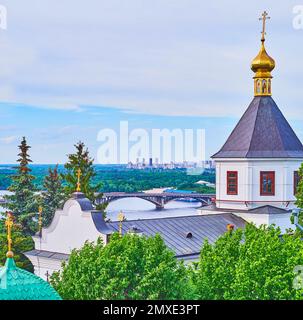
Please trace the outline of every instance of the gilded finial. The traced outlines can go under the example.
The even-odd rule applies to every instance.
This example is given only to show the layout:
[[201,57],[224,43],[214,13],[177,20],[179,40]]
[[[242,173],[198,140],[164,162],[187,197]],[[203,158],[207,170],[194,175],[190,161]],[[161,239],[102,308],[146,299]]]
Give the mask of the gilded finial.
[[125,216],[121,210],[118,215],[119,225],[119,234],[121,238],[122,236],[122,224],[125,219]]
[[81,192],[81,186],[80,179],[82,172],[81,174],[81,170],[80,167],[77,171],[77,187],[76,191],[79,192]]
[[12,249],[12,234],[13,220],[13,216],[11,212],[7,212],[7,219],[6,217],[5,225],[7,229],[7,234],[8,250],[7,255],[6,253],[7,258],[13,258],[14,255]]
[[253,60],[251,66],[252,71],[255,73],[254,80],[254,96],[271,96],[272,93],[271,82],[272,77],[271,72],[275,67],[275,61],[270,57],[266,51],[264,43],[265,42],[266,26],[266,20],[269,19],[268,14],[265,10],[259,19],[262,20],[262,27],[261,48],[257,56]]
[[39,214],[39,218],[38,222],[39,228],[39,236],[42,237],[42,226],[43,222],[42,219],[42,214],[43,210],[42,206],[39,206],[38,210]]
[[265,41],[265,37],[266,31],[265,33],[266,25],[266,20],[271,18],[269,17],[267,12],[265,11],[264,11],[259,19],[260,20],[262,20],[262,30],[261,35],[262,33],[261,41],[263,42]]

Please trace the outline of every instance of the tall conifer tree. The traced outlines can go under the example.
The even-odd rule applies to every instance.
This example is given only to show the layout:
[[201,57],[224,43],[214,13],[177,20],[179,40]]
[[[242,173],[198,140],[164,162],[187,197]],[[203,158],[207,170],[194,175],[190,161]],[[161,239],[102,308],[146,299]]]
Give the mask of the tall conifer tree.
[[16,167],[17,173],[12,176],[12,183],[8,189],[13,194],[4,196],[6,202],[4,207],[9,210],[13,212],[17,223],[21,225],[23,229],[26,233],[32,233],[37,230],[36,226],[37,224],[33,218],[37,215],[38,208],[38,204],[37,197],[35,194],[35,188],[33,182],[35,178],[31,173],[31,168],[30,170],[29,165],[32,161],[30,157],[28,152],[31,147],[28,145],[25,137],[24,136],[19,147],[20,152],[18,155],[18,160],[19,166]]
[[92,181],[96,174],[95,170],[93,166],[93,160],[90,156],[88,150],[83,142],[78,142],[75,146],[76,152],[68,155],[68,161],[65,165],[66,173],[61,176],[66,181],[65,191],[67,195],[70,195],[76,191],[77,187],[77,179],[78,181],[77,172],[79,168],[81,171],[80,181],[81,185],[81,192],[83,192],[87,198],[94,202],[96,200],[95,193],[98,192],[102,184],[92,185]]
[[42,194],[42,205],[43,209],[42,218],[43,227],[49,226],[53,219],[56,210],[62,208],[63,203],[66,198],[58,170],[58,165],[53,169],[49,167],[49,174],[45,177],[43,186],[45,191]]

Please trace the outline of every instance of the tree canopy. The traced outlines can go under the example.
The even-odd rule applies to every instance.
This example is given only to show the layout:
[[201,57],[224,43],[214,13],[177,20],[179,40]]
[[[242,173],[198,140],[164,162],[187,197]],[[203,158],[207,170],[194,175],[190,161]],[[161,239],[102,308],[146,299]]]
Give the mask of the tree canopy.
[[64,165],[66,172],[62,174],[62,179],[66,182],[65,187],[65,193],[69,196],[77,190],[77,185],[78,179],[77,172],[80,168],[81,172],[80,181],[81,186],[81,190],[91,201],[95,201],[95,194],[100,188],[100,183],[92,186],[92,180],[96,175],[96,173],[93,164],[93,159],[91,158],[88,150],[85,146],[83,142],[78,142],[75,146],[76,152],[68,155],[68,162]]
[[244,230],[238,229],[232,232],[228,232],[217,240],[215,244],[211,245],[206,241],[202,249],[200,261],[197,268],[193,273],[194,281],[199,299],[257,300],[303,299],[303,281],[301,289],[294,289],[294,282],[296,278],[301,280],[299,273],[296,273],[296,268],[303,265],[303,242],[299,238],[289,234],[282,235],[279,229],[273,226],[256,228],[255,226],[248,224]]
[[118,234],[113,234],[108,245],[104,246],[100,239],[96,244],[87,242],[82,249],[73,251],[70,257],[68,265],[64,265],[63,270],[52,275],[51,282],[54,287],[64,299],[184,299],[191,298],[192,291],[189,282],[189,276],[188,271],[183,264],[175,259],[174,253],[167,248],[159,235],[149,238],[128,234],[120,238]]
[[44,182],[44,187],[45,191],[41,194],[41,203],[43,210],[42,219],[43,227],[48,227],[52,221],[56,210],[62,208],[64,201],[66,198],[58,170],[58,165],[53,169],[49,167],[49,175],[45,177]]

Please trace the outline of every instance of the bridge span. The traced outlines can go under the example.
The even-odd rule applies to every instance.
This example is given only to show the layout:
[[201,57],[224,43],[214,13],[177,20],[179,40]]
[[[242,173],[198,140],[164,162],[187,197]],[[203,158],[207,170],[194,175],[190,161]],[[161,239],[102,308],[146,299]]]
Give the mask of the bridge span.
[[[101,204],[108,203],[121,199],[128,198],[139,198],[150,202],[154,204],[158,210],[164,209],[165,204],[171,201],[181,199],[191,199],[199,201],[201,204],[201,206],[209,205],[213,202],[215,198],[215,194],[210,194],[188,193],[171,193],[167,192],[159,193],[150,193],[138,192],[134,193],[114,192],[109,193],[104,193],[102,198],[97,199],[97,203]],[[0,196],[0,205],[6,202],[2,196]]]
[[138,192],[134,193],[114,192],[109,193],[104,193],[102,198],[97,201],[101,204],[105,203],[109,203],[120,199],[129,198],[139,198],[150,202],[154,204],[158,210],[163,209],[166,204],[171,201],[181,199],[191,199],[196,200],[200,202],[202,206],[208,205],[212,203],[215,198],[215,194],[210,194],[188,193],[171,193],[167,192],[159,193],[150,193]]

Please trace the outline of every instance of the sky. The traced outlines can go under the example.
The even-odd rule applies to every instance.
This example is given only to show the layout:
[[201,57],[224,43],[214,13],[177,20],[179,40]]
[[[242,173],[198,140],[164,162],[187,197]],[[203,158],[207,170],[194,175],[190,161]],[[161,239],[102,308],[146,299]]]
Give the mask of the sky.
[[107,128],[118,130],[120,121],[128,121],[130,128],[143,128],[147,130],[158,128],[206,129],[206,159],[218,151],[253,98],[253,74],[250,68],[251,61],[259,52],[261,23],[258,19],[263,11],[267,10],[271,18],[267,24],[266,46],[268,53],[276,60],[276,68],[273,72],[273,97],[301,140],[303,140],[303,62],[303,29],[294,28],[293,22],[296,15],[293,10],[301,1],[264,1],[214,0],[210,1],[192,0],[85,0],[42,0],[0,0],[0,4],[7,8],[7,30],[0,30],[0,163],[15,163],[19,141],[24,135],[32,147],[31,154],[34,163],[65,163],[67,154],[74,150],[73,145],[81,139],[88,146],[92,156],[96,159],[100,143],[97,139],[98,131]]

